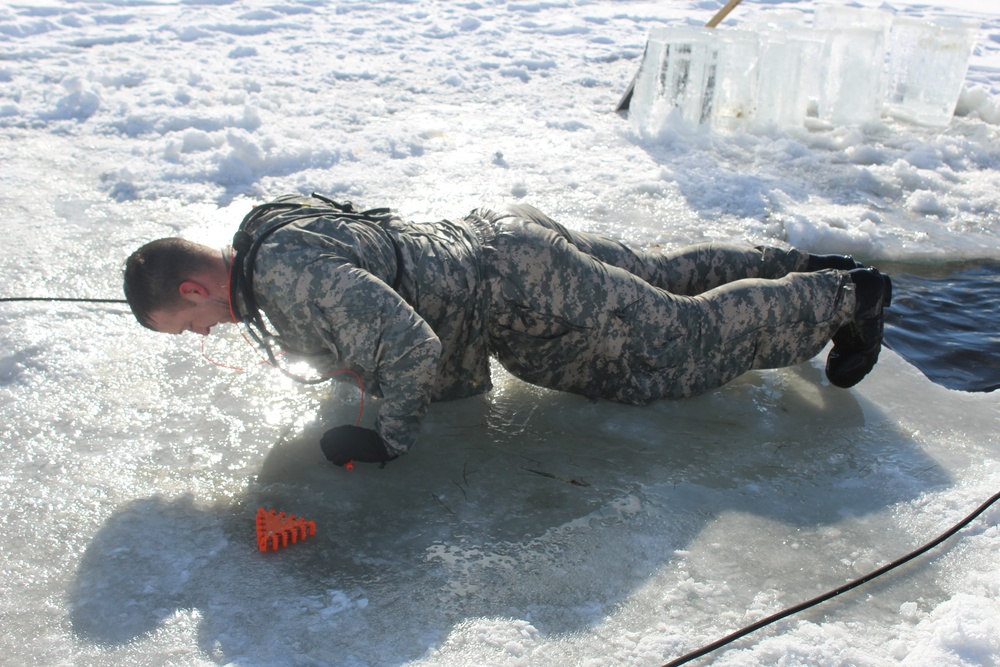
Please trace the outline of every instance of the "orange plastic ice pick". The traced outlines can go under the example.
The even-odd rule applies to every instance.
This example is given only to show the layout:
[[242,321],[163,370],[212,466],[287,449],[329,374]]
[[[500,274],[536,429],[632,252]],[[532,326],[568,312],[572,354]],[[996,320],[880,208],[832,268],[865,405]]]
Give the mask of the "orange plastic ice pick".
[[265,552],[269,550],[275,551],[316,534],[316,526],[314,521],[305,519],[273,510],[266,510],[262,507],[257,510],[256,525],[257,543],[260,551]]

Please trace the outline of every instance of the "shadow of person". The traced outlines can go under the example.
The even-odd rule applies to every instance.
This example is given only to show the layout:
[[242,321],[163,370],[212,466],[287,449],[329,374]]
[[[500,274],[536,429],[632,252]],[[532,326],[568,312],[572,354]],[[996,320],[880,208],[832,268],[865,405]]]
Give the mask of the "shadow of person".
[[[545,635],[569,635],[600,623],[722,516],[733,512],[807,530],[836,524],[846,517],[871,515],[950,481],[915,439],[864,398],[822,384],[820,368],[807,363],[792,370],[750,374],[709,395],[681,402],[659,402],[643,408],[620,406],[537,389],[506,377],[490,397],[431,406],[418,448],[384,469],[361,465],[347,472],[323,461],[315,429],[272,448],[250,490],[235,503],[200,504],[192,496],[142,498],[117,511],[93,538],[80,564],[71,597],[73,630],[91,642],[114,647],[161,630],[180,609],[198,615],[198,649],[225,663],[246,657],[259,664],[399,664],[419,658],[467,619],[490,617],[526,619]],[[259,505],[314,519],[318,535],[277,553],[259,553],[254,542],[253,515]]]

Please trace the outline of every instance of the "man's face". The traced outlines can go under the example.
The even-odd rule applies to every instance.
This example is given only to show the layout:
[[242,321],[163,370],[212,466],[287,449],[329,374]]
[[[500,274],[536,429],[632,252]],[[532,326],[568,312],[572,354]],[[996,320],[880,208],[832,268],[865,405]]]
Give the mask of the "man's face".
[[211,327],[221,323],[233,322],[229,307],[228,300],[215,297],[211,297],[195,302],[185,301],[185,305],[172,310],[155,311],[149,316],[154,329],[162,333],[181,334],[188,331],[203,335],[209,335]]

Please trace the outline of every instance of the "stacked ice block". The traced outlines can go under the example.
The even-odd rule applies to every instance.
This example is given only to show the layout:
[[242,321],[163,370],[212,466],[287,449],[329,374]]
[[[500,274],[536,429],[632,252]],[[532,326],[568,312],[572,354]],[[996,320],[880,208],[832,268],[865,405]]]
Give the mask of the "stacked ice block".
[[802,12],[785,10],[761,12],[741,29],[709,29],[678,26],[651,30],[630,107],[634,120],[642,130],[654,132],[668,122],[728,129],[802,126],[808,117],[829,125],[857,125],[876,121],[885,113],[907,121],[934,126],[946,126],[953,115],[980,25],[970,22],[930,22],[867,9],[828,6],[817,8],[810,26]]
[[814,18],[813,29],[826,37],[822,60],[818,64],[822,83],[819,90],[818,117],[837,125],[862,124],[880,119],[883,107],[887,33],[892,23],[892,15],[878,10],[853,8],[838,6],[817,7]]
[[925,125],[946,125],[953,114],[980,25],[976,22],[958,19],[931,23],[910,18],[899,17],[893,22],[889,40],[889,63],[887,80],[886,105],[888,112],[898,118]]
[[632,99],[633,117],[640,123],[647,126],[664,124],[670,118],[679,118],[694,124],[705,124],[711,122],[716,88],[715,82],[718,53],[718,41],[715,31],[701,28],[669,27],[652,30],[647,41],[645,53]]

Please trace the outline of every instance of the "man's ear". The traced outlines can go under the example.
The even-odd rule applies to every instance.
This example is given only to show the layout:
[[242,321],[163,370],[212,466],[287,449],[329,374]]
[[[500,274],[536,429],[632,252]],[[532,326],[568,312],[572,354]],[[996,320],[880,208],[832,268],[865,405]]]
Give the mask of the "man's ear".
[[199,282],[191,280],[181,282],[178,288],[180,295],[187,300],[195,303],[199,303],[206,299],[210,296],[209,292],[204,285]]

